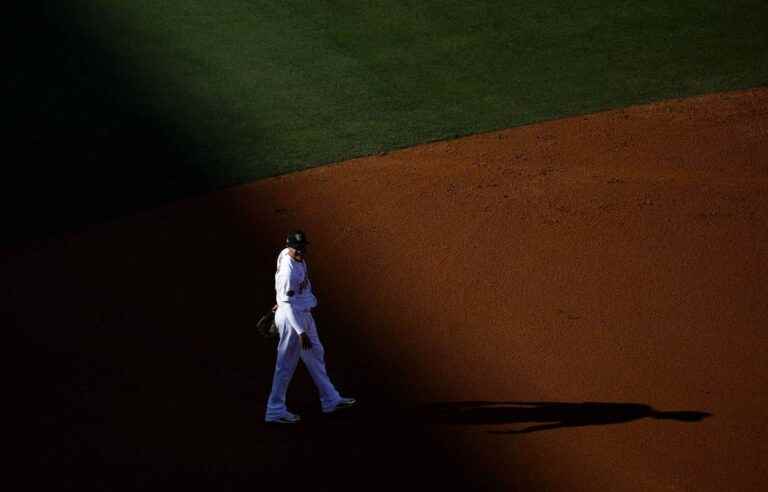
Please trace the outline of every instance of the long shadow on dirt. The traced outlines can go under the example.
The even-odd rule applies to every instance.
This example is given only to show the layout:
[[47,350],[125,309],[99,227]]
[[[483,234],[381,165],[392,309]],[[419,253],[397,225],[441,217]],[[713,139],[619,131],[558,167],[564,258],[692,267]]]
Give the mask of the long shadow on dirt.
[[497,402],[485,401],[467,401],[463,402],[436,402],[416,408],[397,411],[373,409],[350,410],[333,417],[338,421],[391,420],[420,425],[496,426],[518,424],[528,424],[521,428],[489,431],[495,434],[523,434],[572,427],[601,426],[627,423],[646,418],[684,422],[699,422],[713,414],[700,411],[660,411],[647,404],[631,403],[585,402],[570,403],[566,402],[532,402],[510,401]]
[[571,427],[598,426],[627,423],[646,418],[687,422],[698,422],[712,414],[698,411],[659,411],[646,404],[630,403],[585,402],[579,403],[549,402],[462,402],[460,403],[439,403],[432,405],[426,415],[427,419],[435,423],[458,425],[473,425],[534,424],[521,429],[492,431],[497,434],[522,434]]

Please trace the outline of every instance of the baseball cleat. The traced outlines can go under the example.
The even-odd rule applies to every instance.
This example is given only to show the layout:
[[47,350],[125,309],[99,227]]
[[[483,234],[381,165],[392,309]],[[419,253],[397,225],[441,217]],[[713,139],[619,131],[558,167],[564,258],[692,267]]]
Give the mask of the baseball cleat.
[[301,419],[299,415],[293,414],[289,412],[285,412],[285,413],[279,416],[275,417],[266,417],[265,420],[266,423],[287,424],[293,424],[298,423]]
[[331,407],[322,409],[323,413],[332,413],[336,411],[345,408],[353,407],[356,403],[356,399],[352,398],[343,397]]

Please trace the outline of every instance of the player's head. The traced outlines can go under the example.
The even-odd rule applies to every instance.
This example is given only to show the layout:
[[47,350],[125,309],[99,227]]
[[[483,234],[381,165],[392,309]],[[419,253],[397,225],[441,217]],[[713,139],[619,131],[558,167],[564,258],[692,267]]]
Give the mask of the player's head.
[[310,244],[302,230],[296,230],[289,233],[286,240],[286,246],[295,250],[300,254],[303,255],[306,253],[307,245]]

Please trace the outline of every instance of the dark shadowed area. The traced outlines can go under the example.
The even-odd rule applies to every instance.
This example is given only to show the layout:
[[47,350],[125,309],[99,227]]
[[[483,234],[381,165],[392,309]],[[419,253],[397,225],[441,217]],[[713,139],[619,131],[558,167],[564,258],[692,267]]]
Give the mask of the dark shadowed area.
[[67,2],[34,0],[15,3],[9,16],[14,48],[10,50],[9,76],[3,81],[8,96],[3,113],[7,157],[4,161],[0,204],[2,224],[1,246],[27,240],[41,240],[110,219],[216,187],[217,179],[212,173],[218,160],[217,130],[206,126],[205,115],[209,108],[199,106],[199,101],[190,101],[187,114],[160,106],[157,94],[174,91],[174,87],[158,88],[151,85],[151,77],[138,65],[126,59],[112,46],[106,43],[100,30],[109,27],[81,1]]
[[[271,306],[274,259],[286,232],[302,222],[297,219],[275,220],[275,207],[270,198],[249,194],[247,206],[234,194],[215,195],[214,202],[183,202],[165,209],[150,210],[153,206],[216,187],[220,180],[211,174],[211,161],[217,160],[216,133],[202,124],[162,110],[146,94],[144,75],[103,44],[85,2],[26,2],[14,8],[12,72],[6,83],[12,95],[5,107],[8,147],[2,183],[2,239],[0,307],[4,327],[21,339],[8,358],[14,366],[11,402],[21,416],[12,449],[24,463],[40,469],[24,476],[28,486],[59,490],[164,489],[257,489],[278,480],[288,487],[310,482],[316,490],[333,490],[382,489],[397,486],[407,474],[409,483],[427,485],[460,483],[465,479],[450,457],[423,432],[402,431],[385,420],[339,429],[331,435],[264,426],[263,412],[274,360],[274,347],[256,336],[254,324],[261,311]],[[364,402],[371,399],[396,407],[411,394],[407,378],[357,337],[344,342],[331,338],[328,348],[330,366],[338,385]],[[310,378],[300,368],[291,391],[292,403],[310,414],[317,411]],[[354,322],[344,311],[329,305],[317,315],[320,324],[352,332]]]

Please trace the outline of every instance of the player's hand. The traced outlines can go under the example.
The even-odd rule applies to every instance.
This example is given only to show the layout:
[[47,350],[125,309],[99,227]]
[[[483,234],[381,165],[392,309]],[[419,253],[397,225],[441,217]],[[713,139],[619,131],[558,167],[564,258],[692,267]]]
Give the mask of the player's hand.
[[301,342],[303,350],[308,350],[312,348],[312,343],[307,333],[305,332],[300,335]]
[[272,309],[272,312],[276,312],[277,308],[278,310],[278,306],[279,305],[275,304]]

